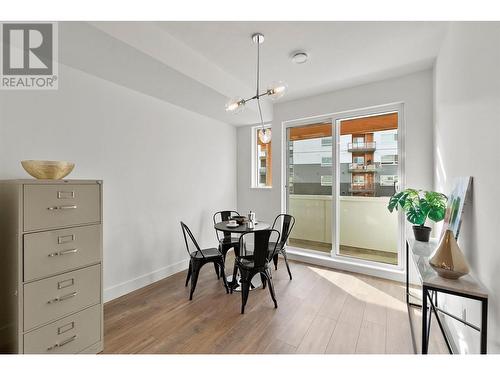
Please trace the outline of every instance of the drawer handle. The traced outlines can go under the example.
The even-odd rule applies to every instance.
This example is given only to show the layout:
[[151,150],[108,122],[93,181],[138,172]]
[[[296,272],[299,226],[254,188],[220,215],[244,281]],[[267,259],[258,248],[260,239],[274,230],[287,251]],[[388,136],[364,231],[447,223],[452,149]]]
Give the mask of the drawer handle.
[[73,191],[58,191],[57,194],[57,198],[60,199],[68,199],[75,198],[75,192]]
[[74,254],[78,252],[78,249],[76,248],[72,249],[70,249],[57,252],[55,252],[48,254],[48,257],[53,257],[65,255],[70,254]]
[[77,205],[63,205],[59,206],[55,206],[49,207],[47,209],[52,211],[57,210],[63,210],[76,209],[77,207]]
[[77,294],[77,292],[73,292],[73,293],[60,297],[57,297],[53,299],[48,301],[47,303],[50,304],[63,301],[71,298],[76,296]]
[[65,346],[67,344],[68,344],[73,341],[77,338],[77,335],[75,335],[59,343],[57,343],[47,348],[47,351],[50,351],[55,349],[58,348]]

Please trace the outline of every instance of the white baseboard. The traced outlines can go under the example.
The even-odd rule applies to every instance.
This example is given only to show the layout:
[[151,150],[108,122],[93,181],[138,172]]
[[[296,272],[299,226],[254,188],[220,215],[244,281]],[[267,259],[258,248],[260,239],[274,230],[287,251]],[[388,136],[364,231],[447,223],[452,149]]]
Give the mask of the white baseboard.
[[182,260],[182,261],[172,264],[149,273],[104,289],[104,302],[107,302],[124,295],[167,277],[179,272],[187,269],[188,265],[188,260]]

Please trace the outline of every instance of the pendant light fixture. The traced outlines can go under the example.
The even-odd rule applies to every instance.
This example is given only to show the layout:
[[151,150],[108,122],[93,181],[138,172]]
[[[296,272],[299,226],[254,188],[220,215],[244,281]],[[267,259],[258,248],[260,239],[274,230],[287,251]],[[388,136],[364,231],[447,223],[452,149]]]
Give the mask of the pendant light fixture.
[[265,144],[269,143],[272,137],[270,129],[266,129],[264,126],[260,101],[260,97],[267,96],[274,100],[281,98],[286,93],[287,85],[280,81],[274,82],[267,87],[266,91],[260,93],[260,46],[264,41],[264,36],[260,33],[256,33],[252,35],[252,40],[257,46],[257,64],[256,87],[256,94],[252,97],[248,99],[244,99],[240,97],[233,98],[227,102],[225,108],[227,112],[238,113],[243,111],[247,102],[256,99],[260,118],[261,128],[258,132],[258,136],[260,141]]

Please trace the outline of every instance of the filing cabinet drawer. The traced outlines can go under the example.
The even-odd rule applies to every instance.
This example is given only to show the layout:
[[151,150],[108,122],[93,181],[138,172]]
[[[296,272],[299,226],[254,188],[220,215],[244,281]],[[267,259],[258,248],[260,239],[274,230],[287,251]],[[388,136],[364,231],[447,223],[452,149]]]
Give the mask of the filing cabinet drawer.
[[96,184],[81,185],[75,184],[67,185],[56,184],[52,185],[24,185],[24,231],[33,230],[46,229],[74,225],[92,223],[100,221],[100,186]]
[[24,331],[31,329],[55,319],[59,318],[88,306],[100,303],[101,297],[100,292],[101,278],[100,269],[101,265],[97,264],[86,268],[41,280],[29,283],[24,285]]
[[24,280],[27,281],[52,275],[99,262],[101,251],[101,225],[86,226],[28,234],[24,236]]
[[50,324],[24,335],[24,352],[27,354],[53,354],[76,353],[81,351],[100,340],[101,332],[101,305],[96,305]]

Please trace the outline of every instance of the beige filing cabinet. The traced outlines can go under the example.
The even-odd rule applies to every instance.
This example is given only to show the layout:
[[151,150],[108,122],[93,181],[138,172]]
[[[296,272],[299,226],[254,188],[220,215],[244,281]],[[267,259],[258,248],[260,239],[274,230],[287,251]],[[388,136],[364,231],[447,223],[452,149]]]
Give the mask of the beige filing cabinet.
[[97,353],[103,350],[102,251],[102,181],[90,180],[0,180],[0,353]]

